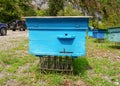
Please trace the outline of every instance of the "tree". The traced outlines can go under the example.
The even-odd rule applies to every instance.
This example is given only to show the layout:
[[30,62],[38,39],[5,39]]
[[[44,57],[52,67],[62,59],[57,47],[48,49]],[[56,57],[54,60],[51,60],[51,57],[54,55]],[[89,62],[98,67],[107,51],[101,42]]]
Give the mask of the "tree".
[[33,9],[31,4],[30,6],[31,1],[32,0],[0,0],[0,22],[8,22],[14,19],[18,19],[22,17],[23,16],[28,16],[31,15],[29,16],[36,15],[36,13],[34,9]]
[[72,4],[69,4],[68,6],[64,8],[64,12],[63,10],[60,10],[57,14],[58,16],[62,16],[64,13],[64,16],[82,16],[82,14],[78,11],[80,10],[74,9],[73,10]]
[[56,16],[59,11],[62,10],[63,10],[64,6],[64,0],[49,0],[49,8],[48,12],[49,10],[49,15],[52,16]]
[[[0,3],[0,10],[1,8],[0,13],[0,17],[2,22],[11,20],[12,19],[15,17],[15,18],[19,18],[18,14],[19,16],[21,13],[20,9],[19,11],[18,8],[14,2],[13,0],[9,1],[1,0]],[[16,11],[15,12],[15,10],[16,10]]]

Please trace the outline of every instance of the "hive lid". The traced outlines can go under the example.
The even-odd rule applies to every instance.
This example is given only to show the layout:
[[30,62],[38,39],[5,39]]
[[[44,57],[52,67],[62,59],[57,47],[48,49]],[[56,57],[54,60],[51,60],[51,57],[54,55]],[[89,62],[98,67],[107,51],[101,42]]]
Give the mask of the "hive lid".
[[120,27],[110,27],[107,29],[120,29]]
[[93,16],[27,16],[25,17],[21,17],[24,18],[93,18]]

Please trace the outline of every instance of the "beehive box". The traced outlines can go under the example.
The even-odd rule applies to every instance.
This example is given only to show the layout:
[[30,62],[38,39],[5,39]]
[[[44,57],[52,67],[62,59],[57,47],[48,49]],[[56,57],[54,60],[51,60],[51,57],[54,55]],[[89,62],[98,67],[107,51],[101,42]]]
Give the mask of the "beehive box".
[[78,16],[80,17],[72,16],[59,16],[57,17],[25,17],[26,19],[27,26],[29,30],[29,50],[30,54],[33,54],[37,56],[45,56],[43,55],[52,56],[73,56],[71,57],[84,56],[86,53],[86,31],[88,28],[88,23],[90,16]]
[[108,31],[108,40],[114,42],[120,42],[120,27],[112,27],[114,28],[109,28]]
[[103,30],[97,29],[98,30],[93,30],[93,38],[100,39],[105,39],[106,38],[107,30]]

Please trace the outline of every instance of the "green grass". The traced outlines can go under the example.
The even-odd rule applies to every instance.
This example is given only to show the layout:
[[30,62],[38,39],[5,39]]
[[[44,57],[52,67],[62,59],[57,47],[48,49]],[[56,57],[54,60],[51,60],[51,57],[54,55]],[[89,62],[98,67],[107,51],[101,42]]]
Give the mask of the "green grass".
[[74,59],[73,67],[74,69],[75,74],[81,75],[85,75],[86,71],[91,68],[90,67],[90,66],[88,61],[86,57],[82,57]]
[[[18,47],[14,48],[11,50],[5,51],[1,51],[0,54],[0,75],[2,71],[5,71],[7,73],[1,78],[0,79],[0,85],[2,86],[8,81],[12,79],[18,80],[16,81],[19,83],[21,84],[19,85],[24,85],[28,86],[32,85],[33,86],[57,86],[62,85],[65,81],[66,79],[71,81],[71,83],[73,83],[79,80],[80,80],[84,81],[87,85],[96,86],[116,86],[115,83],[116,82],[120,84],[120,61],[115,56],[120,56],[120,52],[119,49],[110,47],[110,45],[112,45],[113,44],[109,42],[101,43],[97,43],[94,41],[96,40],[91,38],[87,40],[87,53],[91,52],[90,53],[85,57],[81,57],[74,59],[74,66],[73,64],[75,74],[67,75],[68,74],[54,73],[49,73],[43,74],[45,73],[40,73],[39,67],[38,63],[35,62],[39,60],[40,59],[36,57],[27,53],[28,49],[28,40],[23,40]],[[113,56],[109,56],[109,55],[105,57],[101,56],[96,56],[96,54],[97,53],[103,53],[103,51],[107,53],[108,54],[112,53],[113,55]],[[27,64],[29,67],[22,70],[22,73],[19,73],[20,70],[18,70],[22,67],[24,68]],[[114,55],[113,51],[116,52],[117,52],[114,57]],[[94,51],[93,53],[92,52],[93,51]],[[110,52],[107,52],[108,51]],[[10,75],[12,76],[9,76]]]
[[4,67],[2,66],[0,66],[0,72],[3,71]]

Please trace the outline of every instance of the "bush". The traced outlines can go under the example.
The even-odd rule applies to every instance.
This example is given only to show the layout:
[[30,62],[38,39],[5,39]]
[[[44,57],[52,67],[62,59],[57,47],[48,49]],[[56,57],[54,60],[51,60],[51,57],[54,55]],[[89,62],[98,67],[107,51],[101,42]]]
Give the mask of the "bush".
[[62,15],[67,16],[81,16],[82,14],[77,10],[72,8],[72,4],[69,4],[68,6],[63,9],[65,10],[61,10],[56,14],[59,16],[64,16]]
[[36,15],[36,12],[33,8],[31,4],[30,6],[30,1],[32,0],[26,0],[28,1],[22,0],[23,1],[19,0],[15,1],[17,0],[7,0],[9,1],[4,0],[0,0],[0,22],[8,22],[14,19],[19,19],[23,16],[31,16]]
[[90,66],[86,58],[84,57],[79,57],[81,58],[76,58],[74,59],[73,68],[75,74],[77,74],[84,75],[85,71],[86,71],[91,68],[90,67]]
[[54,0],[49,0],[49,7],[48,11],[50,16],[57,16],[57,13],[64,8],[64,1],[66,0],[56,0],[58,1]]
[[37,16],[47,16],[48,15],[47,10],[37,10]]

